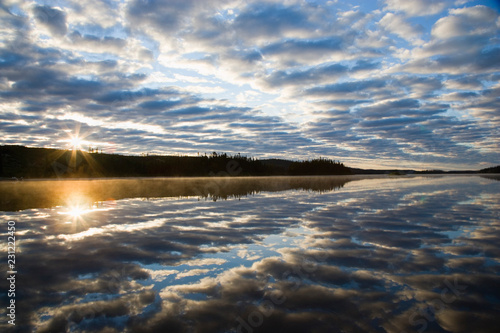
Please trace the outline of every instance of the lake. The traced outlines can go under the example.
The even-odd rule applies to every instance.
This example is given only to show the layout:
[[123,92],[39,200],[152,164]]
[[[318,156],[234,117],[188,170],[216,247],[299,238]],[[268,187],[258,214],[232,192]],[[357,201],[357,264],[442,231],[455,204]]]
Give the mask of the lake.
[[[73,332],[465,332],[497,332],[500,321],[500,179],[494,176],[441,176],[368,177],[354,176],[308,177],[125,179],[0,182],[0,199],[3,264],[7,271],[8,226],[15,226],[15,295],[2,294],[2,331]],[[15,299],[15,326],[10,326],[7,307]],[[1,290],[12,288],[12,281],[2,278]]]

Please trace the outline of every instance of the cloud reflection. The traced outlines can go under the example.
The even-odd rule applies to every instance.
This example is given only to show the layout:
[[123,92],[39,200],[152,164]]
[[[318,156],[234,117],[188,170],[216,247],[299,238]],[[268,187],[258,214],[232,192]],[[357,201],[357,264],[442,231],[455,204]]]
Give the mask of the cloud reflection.
[[498,287],[500,268],[498,182],[478,177],[428,177],[367,179],[348,183],[339,191],[303,191],[298,185],[257,184],[253,193],[245,183],[243,193],[252,193],[241,200],[199,200],[195,197],[124,198],[115,201],[112,209],[90,209],[82,214],[86,223],[76,226],[67,224],[68,207],[38,208],[2,213],[4,219],[15,219],[19,228],[18,245],[19,267],[18,321],[22,330],[54,331],[217,332],[302,332],[306,331],[333,332],[494,331],[500,300]]

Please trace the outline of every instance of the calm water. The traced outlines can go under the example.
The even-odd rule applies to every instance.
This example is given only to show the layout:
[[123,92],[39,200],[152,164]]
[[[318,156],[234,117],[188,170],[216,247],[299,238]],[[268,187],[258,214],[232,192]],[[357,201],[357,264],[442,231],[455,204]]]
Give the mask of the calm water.
[[[498,179],[475,176],[367,178],[349,177],[162,179],[71,181],[34,181],[0,183],[3,268],[7,260],[7,220],[16,222],[16,329],[22,331],[55,332],[411,332],[496,332],[500,324],[500,185]],[[6,321],[7,294],[2,292],[2,331],[13,328]],[[0,287],[7,291],[6,279],[2,279]]]

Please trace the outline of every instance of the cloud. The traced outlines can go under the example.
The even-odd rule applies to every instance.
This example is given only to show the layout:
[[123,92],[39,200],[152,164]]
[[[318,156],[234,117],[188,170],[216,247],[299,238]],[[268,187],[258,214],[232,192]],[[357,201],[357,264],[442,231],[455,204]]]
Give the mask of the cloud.
[[290,66],[298,65],[309,62],[317,63],[323,61],[333,60],[336,55],[340,58],[340,55],[343,54],[343,46],[344,40],[337,36],[334,36],[322,39],[311,39],[299,40],[295,39],[289,40],[283,40],[273,44],[268,45],[262,48],[261,51],[264,57],[275,59],[281,63]]
[[459,9],[450,10],[450,15],[443,17],[436,22],[432,29],[432,40],[412,52],[415,57],[401,67],[414,72],[419,71],[425,73],[445,73],[462,74],[467,72],[480,73],[495,71],[498,66],[492,59],[498,54],[497,48],[490,45],[490,41],[495,38],[499,28],[495,24],[499,14],[490,8],[483,6],[477,6]]
[[409,97],[423,99],[427,99],[438,96],[443,87],[442,78],[438,76],[428,76],[408,75],[406,76],[398,77],[398,82],[403,86],[404,86],[407,91],[412,93]]
[[495,60],[500,53],[500,48],[486,49],[476,51],[462,47],[465,53],[457,54],[459,53],[451,54],[441,55],[430,58],[423,58],[410,61],[401,67],[397,67],[396,70],[406,71],[412,73],[417,73],[419,72],[424,74],[439,73],[447,73],[455,75],[459,75],[465,72],[480,73],[490,73],[498,71],[499,65]]
[[378,23],[385,29],[391,33],[393,33],[406,40],[421,43],[419,39],[423,32],[423,27],[419,26],[419,27],[412,26],[406,22],[405,22],[403,18],[392,13],[387,13]]
[[193,1],[154,1],[156,0],[141,1],[137,0],[129,3],[127,7],[127,14],[130,21],[136,24],[151,24],[156,28],[162,31],[173,31],[178,28],[182,24],[186,14],[195,4]]
[[124,39],[111,37],[107,36],[101,38],[94,35],[81,35],[78,31],[74,31],[67,37],[74,43],[79,44],[83,46],[88,49],[92,49],[93,51],[104,52],[111,50],[119,51],[126,45],[126,41]]
[[421,106],[420,101],[413,99],[400,99],[402,100],[383,101],[369,106],[359,107],[356,111],[361,118],[366,119],[374,119],[385,117],[396,116],[414,116],[418,115],[422,116],[426,115],[430,115],[441,112],[448,107],[445,105],[441,107],[444,109],[438,110],[431,110],[426,112]]
[[[456,154],[465,152],[456,146],[465,145],[480,155],[467,153],[460,161],[471,166],[483,158],[494,164],[496,157],[490,153],[499,144],[488,132],[490,124],[496,124],[494,91],[499,53],[496,43],[498,32],[498,13],[492,8],[474,3],[411,1],[386,1],[385,5],[352,7],[341,1],[319,4],[297,1],[262,1],[249,4],[236,1],[129,1],[122,4],[95,0],[82,5],[74,2],[48,6],[37,2],[4,2],[1,11],[0,84],[6,143],[59,147],[65,130],[82,126],[92,133],[92,143],[110,147],[116,152],[135,154],[150,150],[160,153],[196,153],[200,150],[241,152],[259,156],[307,158],[319,154],[352,162],[386,156],[385,152],[377,156],[376,147],[387,149],[403,138],[406,130],[411,137],[414,126],[433,126],[439,122],[472,128],[473,134],[448,135],[448,140],[438,141],[451,146],[439,149],[441,154],[448,149]],[[375,106],[406,99],[418,100],[420,106],[403,110],[388,104],[387,120]],[[406,158],[415,158],[418,149],[405,140],[405,151],[395,149]],[[395,131],[392,138],[387,132],[390,127]],[[16,135],[13,128],[23,132]]]
[[392,11],[401,11],[410,16],[419,16],[434,15],[439,13],[443,11],[446,7],[450,5],[451,1],[447,0],[416,0],[412,1],[396,0],[385,0],[386,8]]
[[266,78],[266,82],[273,87],[278,87],[286,85],[293,85],[316,84],[325,80],[331,81],[333,79],[337,78],[346,74],[348,70],[348,67],[340,64],[335,64],[323,67],[318,66],[307,70],[299,70],[291,72],[279,71],[273,72],[270,76]]
[[234,27],[240,36],[246,38],[254,38],[263,37],[270,38],[277,37],[281,38],[295,32],[310,29],[309,18],[304,11],[305,8],[294,7],[274,4],[268,4],[264,2],[252,4],[246,7],[236,18],[234,22]]
[[127,17],[134,29],[143,29],[148,31],[152,28],[165,32],[174,32],[178,29],[183,29],[192,21],[192,14],[219,6],[223,5],[225,1],[217,1],[213,0],[200,2],[195,0],[145,0],[134,0],[127,3],[126,12]]
[[479,36],[487,34],[488,35],[494,34],[499,28],[496,24],[498,17],[498,13],[491,8],[479,5],[474,7],[473,7],[450,10],[449,15],[438,20],[432,28],[432,36],[441,39],[447,39],[457,37],[462,37],[472,35]]
[[66,16],[65,12],[58,9],[47,6],[35,6],[33,9],[33,13],[38,23],[46,26],[53,35],[65,35],[67,31]]
[[144,109],[162,110],[170,109],[182,103],[181,102],[180,100],[154,100],[152,101],[148,101],[140,103],[138,106]]
[[304,92],[305,95],[317,96],[343,96],[343,97],[351,95],[364,96],[371,96],[375,95],[377,90],[381,88],[385,88],[387,85],[387,81],[380,79],[375,79],[371,80],[357,81],[344,82],[315,87],[307,89]]

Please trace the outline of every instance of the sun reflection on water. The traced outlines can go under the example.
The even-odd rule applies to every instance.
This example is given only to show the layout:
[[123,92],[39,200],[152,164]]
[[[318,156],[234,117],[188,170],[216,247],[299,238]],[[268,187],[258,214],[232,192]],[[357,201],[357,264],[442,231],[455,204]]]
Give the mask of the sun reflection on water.
[[73,225],[76,232],[86,229],[92,225],[92,221],[95,220],[95,216],[91,213],[102,211],[108,211],[114,208],[113,201],[108,202],[106,201],[95,201],[79,193],[72,193],[66,201],[66,205],[62,207],[58,214],[69,217],[70,218],[63,223]]
[[71,207],[69,207],[67,214],[75,218],[80,217],[85,214],[93,210],[89,209],[86,209],[78,205],[77,206]]

